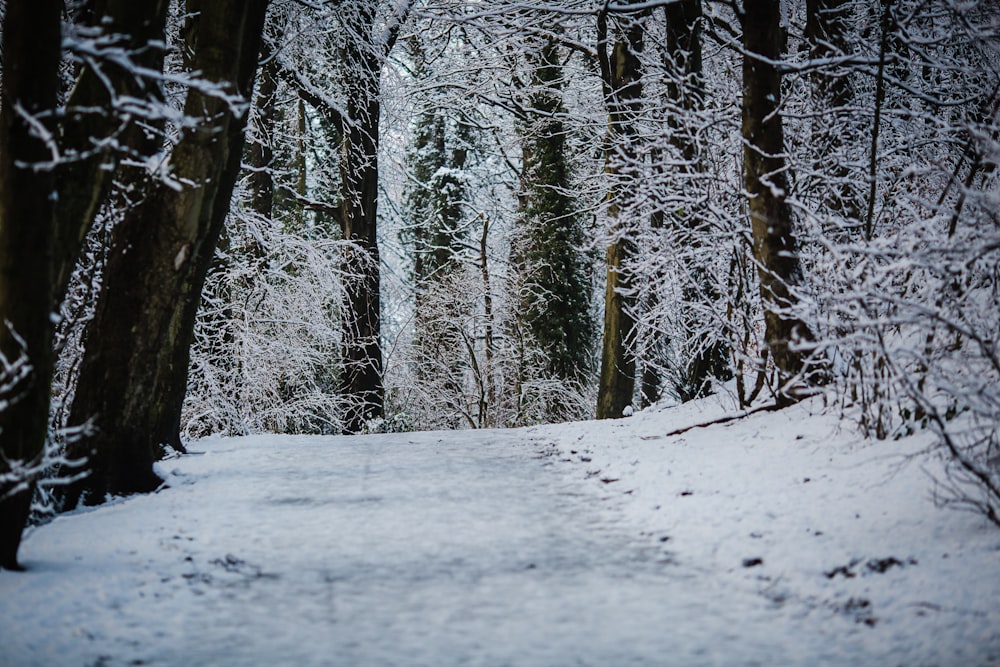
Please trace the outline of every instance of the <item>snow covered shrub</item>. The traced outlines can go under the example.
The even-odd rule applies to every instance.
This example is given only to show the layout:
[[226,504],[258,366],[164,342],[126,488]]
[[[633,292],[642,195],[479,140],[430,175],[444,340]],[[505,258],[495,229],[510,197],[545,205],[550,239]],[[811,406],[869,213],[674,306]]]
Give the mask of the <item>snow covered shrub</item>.
[[[26,459],[10,459],[0,452],[0,501],[34,486],[28,523],[35,524],[40,523],[54,515],[56,503],[51,492],[52,487],[68,484],[80,478],[84,460],[71,460],[64,455],[65,447],[90,433],[90,423],[76,428],[58,426],[51,420],[42,450],[36,456]],[[20,338],[15,331],[11,330],[14,339],[22,345],[17,357],[11,358],[0,352],[0,413],[22,399],[24,384],[32,380],[31,362]],[[0,438],[4,434],[0,428]]]
[[[946,460],[948,473],[936,482],[935,497],[943,504],[972,509],[1000,525],[1000,358],[995,347],[1000,325],[1000,201],[996,171],[1000,150],[997,134],[1000,63],[995,15],[984,6],[931,2],[914,12],[909,2],[893,6],[882,22],[860,28],[881,39],[859,40],[854,46],[884,64],[874,77],[857,80],[849,125],[841,125],[828,165],[841,165],[834,180],[817,168],[801,182],[797,193],[800,215],[808,231],[807,262],[814,283],[815,321],[832,367],[840,400],[860,411],[862,429],[877,438],[898,437],[928,427],[939,436],[935,452]],[[831,203],[828,193],[835,187],[860,194],[853,206]],[[797,146],[799,171],[810,173],[802,163],[824,132],[820,126],[807,144]],[[867,165],[850,156],[868,154]]]
[[232,435],[256,432],[339,433],[344,406],[337,387],[341,370],[342,316],[346,277],[340,268],[347,243],[286,233],[250,214],[231,224],[229,243],[218,251],[216,267],[206,285],[192,349],[188,393],[184,407],[183,430],[188,438],[217,433]]
[[1000,351],[997,346],[1000,329],[1000,195],[995,175],[985,177],[984,187],[963,191],[965,205],[956,207],[946,232],[918,239],[907,258],[913,272],[926,276],[921,290],[914,290],[895,304],[901,317],[915,324],[920,335],[910,339],[909,344],[885,348],[885,353],[904,394],[913,404],[913,417],[925,421],[939,436],[939,453],[948,463],[946,478],[937,480],[935,497],[940,503],[979,511],[1000,527]]
[[[8,321],[1,325],[7,327],[13,339],[20,348],[16,357],[10,358],[0,350],[0,413],[6,411],[24,397],[27,384],[32,380],[32,366],[28,356],[26,343]],[[6,454],[0,449],[0,501],[25,490],[37,475],[38,461],[17,459],[8,459]],[[4,435],[0,429],[0,436]]]
[[412,421],[409,415],[405,412],[398,412],[387,417],[367,420],[361,433],[368,434],[403,433],[414,430]]
[[494,424],[496,371],[492,335],[492,314],[484,310],[486,287],[477,268],[468,264],[459,264],[453,267],[450,274],[436,278],[434,289],[423,292],[418,301],[419,311],[412,320],[420,329],[404,332],[399,361],[393,362],[388,379],[388,402],[405,412],[414,427],[425,429],[477,428]]

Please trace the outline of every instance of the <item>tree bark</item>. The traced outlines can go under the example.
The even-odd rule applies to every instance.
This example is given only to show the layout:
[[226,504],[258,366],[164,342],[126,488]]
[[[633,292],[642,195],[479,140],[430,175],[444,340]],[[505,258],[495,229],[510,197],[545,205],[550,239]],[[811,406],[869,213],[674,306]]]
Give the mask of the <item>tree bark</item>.
[[[140,161],[152,155],[161,147],[160,129],[163,124],[156,106],[164,102],[160,80],[139,74],[122,63],[129,63],[152,72],[162,72],[165,50],[163,46],[168,0],[98,0],[93,5],[91,23],[102,28],[103,48],[108,57],[91,58],[82,69],[67,103],[67,116],[62,129],[61,148],[71,159],[58,168],[60,190],[56,211],[58,226],[55,250],[55,281],[57,302],[62,300],[86,236],[113,182],[118,162],[123,153]],[[128,111],[121,109],[123,105],[139,106]]]
[[[847,49],[849,18],[853,3],[849,0],[807,0],[806,7],[807,13],[805,35],[809,48],[809,56],[812,61],[846,55]],[[818,97],[836,107],[843,107],[849,103],[853,95],[850,79],[846,76],[840,76],[831,73],[828,66],[814,68],[811,77]]]
[[273,151],[274,134],[276,119],[276,96],[278,85],[278,68],[275,57],[266,41],[262,41],[261,65],[256,88],[257,132],[248,149],[248,165],[252,170],[249,177],[250,201],[251,209],[266,221],[272,219],[274,206]]
[[[152,470],[152,463],[165,445],[183,452],[179,436],[180,413],[186,387],[190,345],[201,292],[226,215],[241,161],[246,114],[221,96],[191,87],[185,103],[185,114],[198,122],[185,129],[171,155],[171,176],[181,187],[160,182],[152,185],[145,201],[128,211],[116,229],[102,289],[90,328],[71,414],[73,423],[96,417],[98,434],[80,446],[82,453],[91,453],[91,475],[69,491],[68,502],[101,503],[107,494],[149,492],[162,483]],[[187,9],[194,22],[187,34],[193,69],[204,79],[247,101],[251,97],[267,0],[188,0]]]
[[[816,116],[813,122],[813,145],[816,158],[814,167],[817,172],[827,171],[830,179],[821,185],[825,191],[821,201],[827,209],[849,220],[856,221],[860,219],[862,194],[854,183],[849,169],[837,152],[849,138],[844,126],[855,112],[849,108],[854,96],[850,78],[844,73],[837,73],[836,68],[826,65],[812,69],[811,78]],[[809,50],[809,59],[817,61],[843,56],[848,52],[849,18],[854,4],[848,0],[807,0],[807,16],[805,37]]]
[[765,340],[779,374],[779,402],[793,402],[791,382],[803,370],[804,356],[798,345],[812,342],[812,333],[795,312],[798,300],[793,289],[800,277],[800,266],[790,207],[786,200],[788,186],[784,156],[782,120],[780,112],[781,84],[780,74],[774,64],[781,58],[780,0],[745,0],[743,20],[743,128],[744,147],[743,158],[745,188],[748,196],[754,255],[758,266],[759,286],[765,321]]
[[878,150],[881,119],[885,97],[885,84],[886,66],[893,43],[898,39],[895,35],[895,22],[893,16],[893,0],[881,0],[880,5],[882,13],[879,24],[881,29],[879,52],[879,59],[876,82],[874,114],[872,126],[869,160],[868,181],[869,187],[864,225],[865,241],[871,241],[874,233],[874,218],[877,183]]
[[[702,312],[715,308],[720,296],[712,272],[710,260],[702,250],[705,231],[705,206],[695,206],[676,215],[685,248],[680,261],[684,283],[681,290],[680,318],[681,330],[686,333],[684,341],[678,341],[681,357],[674,388],[680,399],[685,401],[703,397],[712,389],[712,379],[724,381],[730,378],[729,347],[725,339],[720,337],[706,339]],[[689,116],[702,110],[704,94],[701,39],[702,0],[684,0],[664,8],[667,22],[666,41],[672,80],[667,93],[681,113]],[[671,129],[670,142],[683,159],[683,166],[678,169],[683,182],[703,172],[704,163],[699,153],[699,145],[691,129],[692,120],[683,116],[672,116],[670,125]]]
[[347,270],[356,275],[347,286],[348,306],[344,330],[342,394],[349,399],[344,424],[344,433],[359,433],[367,421],[384,415],[384,391],[382,377],[380,302],[380,262],[377,236],[378,156],[382,56],[372,45],[363,43],[360,36],[370,34],[375,19],[373,6],[353,9],[347,16],[352,33],[344,50],[343,61],[350,64],[352,75],[347,87],[346,116],[341,149],[340,171],[342,192],[340,223],[343,238],[356,243],[357,260],[347,259]]
[[634,244],[627,224],[622,221],[621,213],[630,195],[635,175],[635,121],[642,103],[641,64],[638,57],[643,47],[644,26],[639,16],[629,16],[621,19],[621,36],[608,53],[607,14],[602,12],[598,19],[598,49],[606,105],[609,116],[605,170],[610,182],[607,210],[614,238],[607,250],[606,261],[607,265],[603,341],[596,418],[601,419],[621,417],[626,406],[631,405],[635,386],[636,359],[631,349],[635,333],[634,304],[631,281],[626,265],[634,252]]
[[[27,519],[34,486],[31,476],[11,475],[13,467],[40,464],[47,432],[50,387],[53,365],[53,247],[55,235],[54,184],[51,168],[43,165],[54,158],[42,135],[52,132],[53,117],[43,115],[56,109],[59,80],[61,0],[12,0],[7,3],[3,26],[3,56],[2,107],[0,111],[0,356],[0,386],[12,384],[0,399],[0,501],[0,569],[21,570],[16,556]],[[9,366],[26,354],[28,364],[21,373]]]

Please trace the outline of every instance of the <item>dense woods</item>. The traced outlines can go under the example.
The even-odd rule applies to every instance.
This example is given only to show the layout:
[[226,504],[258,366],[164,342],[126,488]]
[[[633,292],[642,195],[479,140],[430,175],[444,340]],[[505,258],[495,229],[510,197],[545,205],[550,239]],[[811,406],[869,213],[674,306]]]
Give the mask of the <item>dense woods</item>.
[[5,1],[4,11],[0,155],[0,567],[14,569],[25,522],[85,503],[159,487],[154,461],[184,450],[184,439],[218,433],[357,433],[415,429],[505,427],[573,419],[621,417],[659,400],[683,401],[725,391],[742,407],[783,406],[817,393],[875,439],[932,429],[953,472],[935,486],[939,501],[979,511],[1000,525],[1000,352],[1000,224],[996,167],[1000,154],[1000,26],[993,1],[831,0],[462,2],[458,0]]

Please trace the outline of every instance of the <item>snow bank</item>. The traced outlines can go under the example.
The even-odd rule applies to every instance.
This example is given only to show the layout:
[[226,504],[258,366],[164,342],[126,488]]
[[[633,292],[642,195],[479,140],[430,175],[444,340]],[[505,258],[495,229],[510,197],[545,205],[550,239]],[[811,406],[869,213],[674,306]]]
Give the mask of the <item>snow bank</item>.
[[626,421],[569,425],[549,437],[563,461],[576,467],[578,478],[590,480],[592,492],[608,500],[620,494],[629,500],[615,510],[635,529],[664,544],[677,562],[702,571],[712,583],[705,588],[726,597],[754,596],[767,604],[757,610],[762,627],[774,642],[789,644],[784,664],[852,664],[848,656],[856,651],[857,664],[956,665],[1000,664],[1000,532],[980,516],[935,508],[929,472],[941,473],[941,463],[926,452],[934,443],[930,433],[895,441],[864,441],[818,399],[775,413],[762,413],[665,438],[663,434],[739,412],[719,397],[667,409],[652,408]]

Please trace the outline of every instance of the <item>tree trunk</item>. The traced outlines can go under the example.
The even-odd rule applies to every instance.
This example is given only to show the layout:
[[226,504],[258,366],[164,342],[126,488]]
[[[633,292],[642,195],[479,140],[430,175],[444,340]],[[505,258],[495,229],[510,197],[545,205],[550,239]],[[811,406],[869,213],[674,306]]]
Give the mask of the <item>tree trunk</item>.
[[[186,387],[190,345],[201,291],[226,216],[241,160],[246,113],[238,113],[231,103],[196,88],[189,89],[184,114],[198,122],[185,129],[171,156],[171,178],[185,186],[176,189],[165,183],[154,183],[145,201],[128,211],[116,229],[102,289],[90,328],[71,415],[74,424],[95,417],[99,433],[79,447],[91,455],[92,474],[69,491],[68,503],[71,507],[81,495],[85,503],[101,503],[106,495],[153,491],[161,483],[151,466],[164,445],[183,451],[179,436],[180,413]],[[251,96],[267,0],[188,0],[188,13],[196,19],[187,34],[195,68],[204,80],[220,85],[245,100]]]
[[635,359],[629,348],[635,324],[630,308],[632,300],[630,293],[631,287],[628,277],[622,270],[623,260],[632,254],[633,245],[630,239],[622,238],[610,244],[606,254],[607,276],[606,281],[604,331],[600,380],[596,418],[601,419],[621,417],[626,406],[631,405],[635,382]]
[[[692,111],[701,108],[701,97],[703,93],[700,24],[702,13],[701,0],[682,0],[663,8],[666,32],[665,69],[668,73],[667,96],[679,110]],[[662,380],[656,357],[664,346],[665,336],[658,329],[646,333],[644,343],[641,380],[641,407],[646,408],[660,399]],[[670,141],[687,163],[686,170],[694,166],[697,154],[696,147],[685,127],[686,119],[671,114],[666,121],[671,131]],[[664,235],[666,212],[663,206],[658,206],[651,215],[650,228],[656,236]],[[655,148],[652,152],[652,168],[657,175],[665,174],[662,151]],[[659,296],[654,286],[648,293],[644,307],[650,313],[659,305]],[[666,277],[661,271],[652,278],[654,285],[662,284]],[[652,249],[653,254],[663,252],[664,248],[657,246]]]
[[[837,73],[835,68],[828,65],[814,68],[811,78],[816,116],[813,122],[813,152],[816,157],[814,168],[817,172],[828,172],[828,180],[821,185],[825,191],[821,202],[830,211],[850,221],[858,221],[861,216],[862,193],[858,189],[840,150],[846,140],[850,141],[849,133],[845,129],[855,112],[849,107],[853,98],[853,91],[850,78],[843,72]],[[805,36],[809,49],[809,59],[816,61],[844,56],[849,50],[848,40],[850,16],[854,3],[849,0],[807,0],[807,18]]]
[[784,156],[782,121],[780,112],[781,88],[780,74],[774,64],[781,58],[780,0],[745,0],[743,23],[744,56],[743,61],[743,91],[744,185],[748,194],[754,254],[758,266],[759,288],[764,314],[766,343],[779,373],[779,402],[789,402],[793,400],[790,384],[803,369],[804,355],[796,346],[812,341],[812,333],[795,312],[798,301],[793,289],[800,277],[800,267],[790,208],[786,201],[788,189]]
[[344,331],[342,394],[349,399],[344,425],[344,433],[356,433],[362,430],[366,421],[384,416],[384,393],[382,375],[380,304],[380,262],[377,238],[378,153],[381,75],[382,58],[371,45],[364,44],[360,36],[369,34],[375,17],[373,8],[351,11],[350,19],[354,21],[353,34],[347,41],[343,61],[350,64],[353,76],[347,87],[346,115],[340,161],[342,196],[340,211],[340,224],[343,238],[354,242],[360,255],[353,261],[348,257],[348,271],[356,275],[347,286],[348,305]]
[[480,239],[480,268],[482,281],[484,314],[484,367],[481,375],[485,402],[480,411],[479,422],[480,428],[485,428],[494,425],[494,415],[497,411],[496,400],[496,385],[494,375],[494,344],[493,337],[494,321],[492,293],[488,261],[488,245],[490,221],[484,214],[482,232]]
[[[809,59],[817,60],[846,55],[850,14],[853,3],[849,0],[807,0],[806,5],[807,10],[805,36],[809,47]],[[811,78],[819,97],[836,107],[842,107],[848,104],[853,96],[850,78],[832,74],[829,67],[817,67],[812,71]]]
[[607,268],[602,356],[596,415],[598,419],[621,417],[626,406],[631,405],[635,386],[635,357],[630,348],[633,343],[635,324],[633,312],[634,296],[626,265],[634,252],[629,226],[621,220],[621,213],[632,191],[635,178],[636,142],[635,120],[642,104],[641,64],[638,57],[642,50],[644,29],[641,16],[629,16],[621,19],[621,36],[608,54],[607,14],[601,13],[598,20],[598,50],[603,82],[605,102],[609,114],[608,139],[605,170],[610,182],[607,211],[614,238],[607,250],[606,263]]
[[[40,463],[47,433],[50,387],[53,365],[53,323],[51,314],[55,305],[52,262],[55,226],[52,170],[42,165],[55,157],[30,124],[29,117],[51,132],[53,118],[37,115],[56,110],[61,47],[60,28],[62,2],[58,0],[8,1],[3,26],[3,57],[2,106],[0,113],[0,364],[0,388],[8,389],[0,396],[0,503],[0,568],[19,570],[17,555],[34,487],[30,474],[11,474],[15,466],[32,466]],[[26,365],[12,366],[26,355]]]
[[[678,341],[682,357],[674,390],[683,401],[704,397],[711,390],[713,379],[724,381],[731,377],[729,362],[730,350],[725,338],[705,336],[706,325],[702,320],[704,311],[714,309],[720,297],[711,268],[712,258],[702,251],[705,232],[705,207],[700,206],[676,215],[685,247],[681,260],[683,284],[681,291],[683,301],[680,305],[681,330],[686,332],[685,341]],[[684,115],[702,111],[704,91],[702,65],[701,32],[702,9],[701,0],[685,0],[665,7],[667,25],[666,44],[670,60],[671,82],[667,92]],[[686,180],[701,173],[704,168],[697,141],[690,128],[696,124],[689,118],[673,116],[671,124],[671,143],[683,159],[680,175]]]
[[[140,161],[160,149],[162,141],[159,130],[162,125],[157,106],[164,103],[160,80],[141,76],[122,64],[122,60],[155,73],[163,70],[164,48],[154,45],[163,43],[168,0],[97,0],[93,7],[92,24],[102,28],[103,49],[109,56],[94,58],[84,66],[67,103],[67,117],[63,124],[61,148],[71,159],[58,167],[59,195],[56,211],[58,226],[55,250],[55,281],[57,302],[63,297],[85,238],[115,178],[116,166],[123,153]],[[124,99],[140,109],[127,113],[117,109]]]
[[[463,400],[466,394],[465,375],[469,369],[483,388],[481,375],[476,372],[478,361],[464,329],[468,307],[455,297],[456,277],[462,269],[463,257],[470,240],[464,221],[468,197],[464,178],[456,176],[465,168],[471,129],[458,115],[432,103],[421,111],[413,123],[413,144],[407,150],[406,162],[412,181],[403,194],[410,224],[406,232],[413,256],[414,313],[412,346],[420,358],[415,367],[416,381],[425,393],[445,400],[450,410],[430,408],[438,413],[438,424],[456,427],[460,424]],[[422,84],[428,84],[433,73],[422,44],[415,38],[406,42],[413,61],[413,77]],[[480,413],[485,398],[480,391]]]
[[874,218],[877,187],[877,174],[879,137],[886,87],[886,64],[898,39],[892,7],[894,0],[881,0],[880,4],[882,13],[879,24],[881,28],[879,52],[879,61],[876,80],[875,102],[870,145],[868,181],[869,187],[864,225],[865,241],[871,241],[874,233]]
[[271,220],[273,216],[274,201],[273,154],[274,131],[276,120],[276,96],[278,84],[278,68],[274,56],[266,42],[262,42],[261,57],[262,64],[257,83],[255,107],[257,111],[257,132],[248,149],[248,165],[252,170],[249,177],[250,201],[251,209],[257,213],[262,219]]

